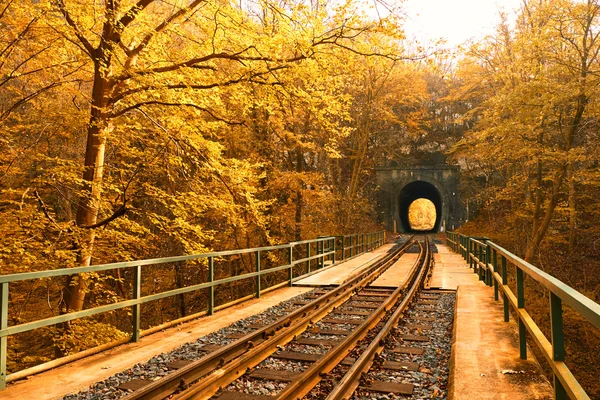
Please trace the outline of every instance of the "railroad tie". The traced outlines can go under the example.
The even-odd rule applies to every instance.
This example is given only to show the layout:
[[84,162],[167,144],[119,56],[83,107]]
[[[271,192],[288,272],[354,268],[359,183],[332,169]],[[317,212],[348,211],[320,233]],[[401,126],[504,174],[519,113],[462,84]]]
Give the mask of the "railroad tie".
[[337,309],[333,312],[336,313],[342,314],[345,315],[351,315],[364,316],[368,316],[372,314],[372,312],[366,311],[344,310],[346,309]]
[[220,349],[225,346],[214,344],[207,344],[197,349],[201,351],[212,352]]
[[411,316],[407,318],[409,319],[416,320],[416,321],[431,322],[435,322],[436,319],[433,317],[412,316]]
[[417,335],[404,334],[406,335],[401,335],[400,338],[405,341],[412,341],[423,342],[427,342],[429,341],[429,337],[425,336]]
[[354,301],[373,302],[380,303],[384,300],[390,296],[381,297],[375,296],[369,296],[360,294],[352,297],[351,300]]
[[411,384],[399,383],[379,381],[374,381],[367,385],[362,388],[368,391],[382,393],[392,393],[406,395],[413,395],[414,386]]
[[301,374],[298,372],[282,370],[261,369],[255,369],[249,376],[250,378],[262,380],[266,380],[286,382],[292,382]]
[[376,303],[360,304],[352,302],[348,304],[348,306],[356,308],[371,309],[376,309],[380,307],[381,305],[381,303]]
[[249,334],[247,333],[235,332],[237,333],[231,333],[226,336],[225,337],[225,338],[230,339],[238,339],[243,337]]
[[295,361],[314,362],[318,361],[323,356],[320,354],[313,354],[298,352],[286,351],[282,351],[271,355],[273,358],[289,360]]
[[431,325],[419,324],[407,324],[404,326],[408,329],[423,330],[429,330],[433,329],[433,326]]
[[334,335],[339,336],[337,335],[343,336],[347,335],[351,332],[346,330],[325,329],[324,329],[319,328],[310,332],[321,334],[324,335]]
[[425,351],[423,348],[409,347],[399,346],[395,348],[394,347],[393,352],[396,353],[402,354],[417,355],[423,355]]
[[346,319],[330,318],[326,318],[319,321],[322,323],[337,324],[358,325],[362,324],[364,320],[356,319]]
[[167,367],[171,369],[180,369],[192,363],[192,361],[188,360],[177,360],[170,363],[166,364]]
[[395,370],[408,371],[418,371],[419,367],[419,364],[414,362],[399,362],[386,360],[382,365],[382,368],[387,369]]
[[292,343],[296,343],[302,345],[306,345],[327,346],[332,346],[332,347],[339,343],[339,341],[337,340],[314,339],[313,339],[314,338],[299,338],[292,341]]
[[260,329],[268,325],[264,324],[258,323],[253,323],[255,324],[250,324],[246,326],[246,328],[251,329]]
[[132,391],[136,391],[146,386],[151,383],[152,383],[152,381],[143,379],[132,379],[132,380],[122,383],[116,387],[117,389],[121,390]]
[[260,395],[250,394],[239,392],[224,391],[219,395],[218,395],[217,399],[222,400],[272,400],[276,397],[265,395]]

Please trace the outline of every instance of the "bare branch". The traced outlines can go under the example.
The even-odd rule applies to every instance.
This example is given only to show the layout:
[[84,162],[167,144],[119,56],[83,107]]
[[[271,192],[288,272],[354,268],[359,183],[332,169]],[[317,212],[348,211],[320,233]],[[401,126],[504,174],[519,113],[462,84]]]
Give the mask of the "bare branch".
[[181,106],[190,107],[204,112],[208,114],[213,118],[218,121],[223,122],[230,125],[243,125],[245,122],[230,121],[226,119],[215,114],[209,109],[197,105],[192,103],[171,102],[157,101],[148,101],[146,102],[142,102],[125,108],[114,113],[110,115],[110,118],[114,118],[122,115],[133,110],[136,110],[144,106],[151,105],[174,106]]

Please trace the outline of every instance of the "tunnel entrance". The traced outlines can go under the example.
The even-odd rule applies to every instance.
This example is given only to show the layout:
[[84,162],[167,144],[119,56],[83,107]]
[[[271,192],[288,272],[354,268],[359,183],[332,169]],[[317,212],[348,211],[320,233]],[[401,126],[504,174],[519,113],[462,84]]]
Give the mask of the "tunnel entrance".
[[439,232],[442,219],[442,198],[438,190],[433,184],[422,181],[414,181],[404,186],[399,193],[399,207],[400,227],[403,232],[424,232],[424,230],[412,228],[409,216],[409,207],[418,199],[426,199],[432,202],[435,207],[435,222],[432,229],[426,232]]

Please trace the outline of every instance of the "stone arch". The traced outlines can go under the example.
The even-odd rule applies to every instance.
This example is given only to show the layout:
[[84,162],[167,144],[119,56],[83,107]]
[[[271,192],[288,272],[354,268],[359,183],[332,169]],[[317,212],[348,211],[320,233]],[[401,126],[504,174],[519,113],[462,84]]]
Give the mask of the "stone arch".
[[411,230],[408,221],[408,208],[411,203],[418,198],[425,198],[433,202],[436,208],[436,221],[434,227],[433,232],[441,232],[446,230],[446,222],[450,213],[449,206],[449,196],[446,189],[443,184],[431,177],[425,176],[410,176],[396,183],[391,193],[390,203],[392,206],[392,212],[397,225],[397,229],[402,232],[410,232]]

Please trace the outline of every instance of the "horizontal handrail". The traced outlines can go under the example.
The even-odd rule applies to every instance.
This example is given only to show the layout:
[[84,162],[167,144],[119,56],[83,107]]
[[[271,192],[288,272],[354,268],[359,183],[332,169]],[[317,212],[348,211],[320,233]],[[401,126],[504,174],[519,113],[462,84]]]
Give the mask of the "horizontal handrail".
[[[566,303],[595,327],[600,329],[600,305],[566,284],[486,238],[474,237],[448,232],[447,236],[450,247],[461,254],[474,270],[487,285],[494,286],[494,298],[499,301],[499,293],[502,293],[504,305],[504,320],[509,321],[509,305],[515,309],[519,324],[520,358],[527,359],[526,332],[529,332],[534,341],[548,362],[553,372],[555,399],[564,399],[568,396],[573,399],[590,399],[565,363],[565,355],[562,302]],[[547,338],[524,307],[526,302],[524,284],[525,274],[550,292],[551,339]],[[516,295],[509,286],[507,266],[510,262],[516,269]]]
[[[255,278],[255,296],[260,297],[261,293],[270,289],[261,289],[261,277],[279,271],[288,270],[287,284],[291,285],[298,278],[315,272],[311,272],[311,261],[316,261],[317,270],[326,266],[326,261],[330,262],[329,267],[336,265],[336,252],[341,250],[341,262],[380,246],[385,242],[385,231],[371,233],[340,236],[324,236],[315,239],[291,242],[286,244],[254,248],[196,254],[103,264],[86,267],[79,267],[4,275],[0,275],[0,390],[5,388],[12,374],[6,374],[7,336],[30,331],[40,328],[116,310],[131,307],[133,331],[131,341],[137,341],[141,336],[141,306],[146,303],[174,296],[205,289],[209,289],[207,314],[212,314],[217,308],[214,303],[216,286],[246,279]],[[133,269],[133,298],[109,304],[15,325],[8,326],[8,290],[11,283],[33,280],[121,269]],[[141,296],[142,266],[169,264],[196,260],[206,260],[204,266],[208,268],[208,277],[206,282],[143,296]],[[231,255],[255,254],[255,271],[214,280],[215,272],[215,262]],[[268,251],[286,250],[287,261],[282,264],[261,270],[261,255]],[[294,277],[294,266],[306,265],[307,272]],[[305,257],[294,260],[294,252],[302,251],[301,245],[305,245]],[[311,254],[311,245],[316,245],[316,254]],[[342,247],[336,247],[336,240],[341,240]],[[351,246],[346,246],[348,240]],[[285,281],[277,285],[286,284]]]

